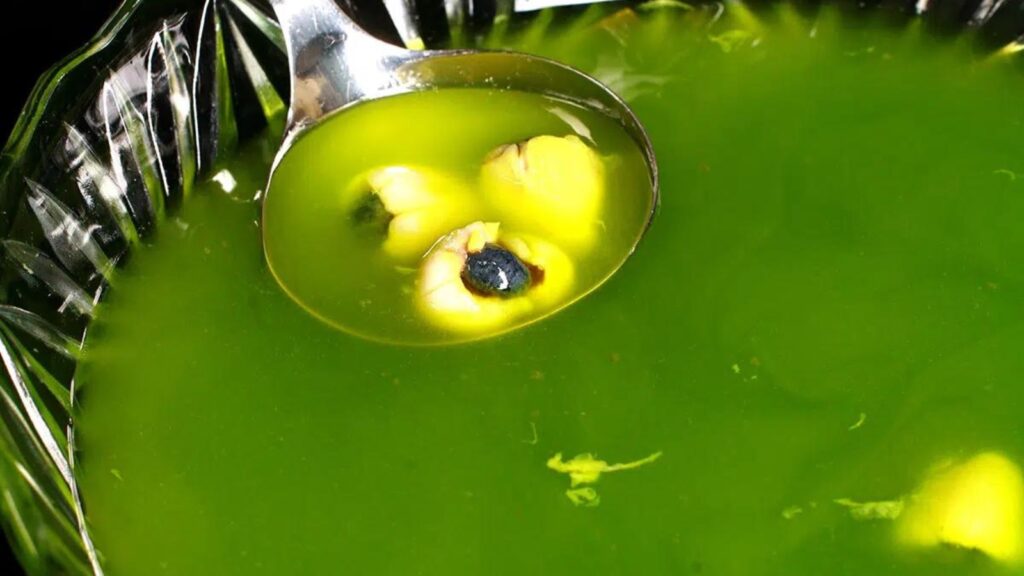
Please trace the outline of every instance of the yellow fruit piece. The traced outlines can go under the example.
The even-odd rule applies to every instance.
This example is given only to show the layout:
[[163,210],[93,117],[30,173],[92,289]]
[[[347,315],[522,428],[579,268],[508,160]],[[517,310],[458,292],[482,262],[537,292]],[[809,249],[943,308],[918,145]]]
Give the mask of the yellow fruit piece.
[[502,216],[503,220],[512,228],[531,231],[553,241],[575,249],[585,249],[593,243],[598,232],[605,191],[605,173],[603,161],[593,149],[574,135],[562,137],[541,135],[521,143],[502,146],[489,155],[481,170],[481,186],[487,198]]
[[[552,306],[569,293],[574,277],[572,261],[557,247],[536,237],[502,233],[499,223],[487,223],[478,221],[450,232],[437,242],[422,261],[417,291],[420,308],[428,318],[438,325],[451,330],[469,333],[499,329],[534,311]],[[482,249],[487,244],[501,244],[539,275],[524,294],[509,298],[499,298],[476,293],[467,288],[462,278],[462,273],[469,255]]]
[[391,217],[382,246],[383,250],[398,260],[408,262],[421,258],[438,237],[451,229],[472,220],[473,203],[471,194],[459,180],[429,168],[402,166],[392,166],[373,170],[357,178],[346,192],[346,201],[350,206],[365,200],[365,194],[375,194]]
[[504,322],[506,316],[520,310],[511,310],[505,303],[521,308],[525,302],[515,298],[508,302],[478,296],[467,289],[461,276],[471,246],[496,241],[499,224],[475,222],[467,226],[453,231],[437,243],[424,260],[419,285],[419,292],[424,309],[434,321],[449,328],[470,331],[491,328]]
[[1024,479],[1018,466],[1003,455],[993,452],[985,452],[957,465],[942,467],[933,472],[914,496],[900,523],[899,532],[902,541],[911,546],[929,547],[942,544],[980,551],[998,560],[1013,562],[1021,560],[1024,549]]

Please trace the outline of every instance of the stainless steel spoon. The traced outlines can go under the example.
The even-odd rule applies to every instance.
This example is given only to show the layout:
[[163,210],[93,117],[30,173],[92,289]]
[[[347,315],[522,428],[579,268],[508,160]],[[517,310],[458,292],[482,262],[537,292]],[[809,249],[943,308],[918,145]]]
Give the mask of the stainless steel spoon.
[[406,50],[378,40],[362,29],[332,0],[270,0],[285,37],[291,75],[291,99],[284,142],[275,159],[275,168],[298,136],[331,114],[358,103],[404,93],[452,87],[478,87],[532,92],[574,102],[603,113],[619,122],[642,150],[647,160],[653,198],[652,206],[657,205],[658,183],[656,158],[646,131],[629,107],[613,92],[594,78],[567,66],[545,58],[513,52],[466,50],[420,51]]

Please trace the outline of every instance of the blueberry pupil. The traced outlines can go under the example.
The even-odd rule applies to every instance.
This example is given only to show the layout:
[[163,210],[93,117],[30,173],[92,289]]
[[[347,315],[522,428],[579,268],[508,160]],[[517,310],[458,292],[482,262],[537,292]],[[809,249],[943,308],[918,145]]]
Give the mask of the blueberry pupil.
[[530,272],[522,262],[512,253],[503,247],[492,244],[486,244],[482,250],[468,255],[462,273],[463,282],[471,289],[481,294],[507,297],[516,295],[528,288],[531,282]]

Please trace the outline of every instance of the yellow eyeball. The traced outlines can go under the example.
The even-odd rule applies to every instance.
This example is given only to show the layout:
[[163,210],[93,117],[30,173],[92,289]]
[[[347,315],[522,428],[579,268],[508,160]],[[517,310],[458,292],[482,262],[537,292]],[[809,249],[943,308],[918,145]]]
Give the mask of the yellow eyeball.
[[553,306],[566,295],[573,283],[574,271],[572,262],[566,254],[553,244],[532,235],[511,233],[502,235],[501,244],[529,266],[534,277],[534,281],[527,295],[534,305],[540,307]]
[[900,533],[904,542],[916,546],[947,545],[980,551],[995,559],[1010,562],[1020,561],[1024,552],[1024,479],[1018,466],[1001,454],[988,451],[958,465],[945,467],[935,470],[912,498],[911,504],[900,525]]
[[439,326],[450,330],[468,333],[496,330],[528,315],[552,307],[570,291],[574,276],[572,261],[553,244],[532,236],[503,233],[499,223],[475,222],[451,232],[439,240],[422,261],[416,294],[423,314]]
[[392,166],[373,170],[355,179],[345,192],[344,201],[353,223],[373,238],[382,238],[381,245],[384,251],[400,261],[412,261],[422,256],[439,236],[455,227],[472,220],[473,204],[471,194],[459,180],[425,167]]
[[481,187],[487,199],[502,214],[502,218],[508,225],[517,229],[532,231],[572,249],[587,249],[594,241],[601,224],[599,220],[605,193],[605,171],[603,161],[597,153],[575,135],[561,137],[541,135],[521,143],[505,145],[491,152],[486,159],[481,172]]

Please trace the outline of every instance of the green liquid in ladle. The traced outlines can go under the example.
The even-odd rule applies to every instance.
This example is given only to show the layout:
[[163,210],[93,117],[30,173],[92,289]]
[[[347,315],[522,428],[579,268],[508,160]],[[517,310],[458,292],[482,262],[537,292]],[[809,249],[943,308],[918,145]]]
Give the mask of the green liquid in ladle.
[[[662,169],[662,205],[651,229],[632,258],[596,292],[538,323],[470,344],[424,347],[382,344],[329,327],[295,305],[266,268],[252,195],[264,184],[267,162],[252,150],[230,167],[240,185],[229,195],[207,184],[122,271],[98,311],[79,372],[78,471],[92,534],[111,576],[266,574],[556,574],[855,575],[1014,574],[1022,568],[992,537],[967,551],[955,530],[908,529],[918,515],[941,517],[948,502],[997,497],[1000,511],[1018,510],[1012,489],[1024,456],[1020,423],[1024,394],[1024,157],[1020,153],[1023,81],[1004,55],[980,61],[967,49],[865,23],[845,28],[829,10],[812,25],[785,11],[772,25],[751,23],[733,8],[710,31],[697,11],[667,10],[587,20],[536,43],[536,28],[503,43],[539,50],[593,72],[625,94],[651,133]],[[425,134],[394,145],[409,161],[438,167],[440,146]],[[350,151],[383,154],[365,126],[336,142],[338,166]],[[482,121],[472,152],[454,147],[451,168],[514,135],[488,133]],[[504,127],[548,120],[517,111],[485,118]],[[341,275],[346,253],[318,244],[316,261],[334,257]],[[938,495],[923,514],[913,494]],[[990,482],[989,496],[970,491],[970,481]],[[378,155],[350,166],[355,172],[385,160]],[[947,477],[933,469],[948,459]]]
[[[297,140],[276,170],[263,210],[263,231],[268,263],[283,288],[314,315],[343,330],[384,342],[440,343],[486,337],[537,320],[589,292],[618,268],[639,239],[654,206],[646,165],[639,148],[614,120],[575,105],[528,93],[474,89],[449,89],[394,97],[359,105],[327,120]],[[480,232],[490,223],[491,241],[518,248],[524,263],[535,270],[532,286],[516,298],[474,297],[458,278],[459,266],[445,269],[444,237],[474,223]]]

